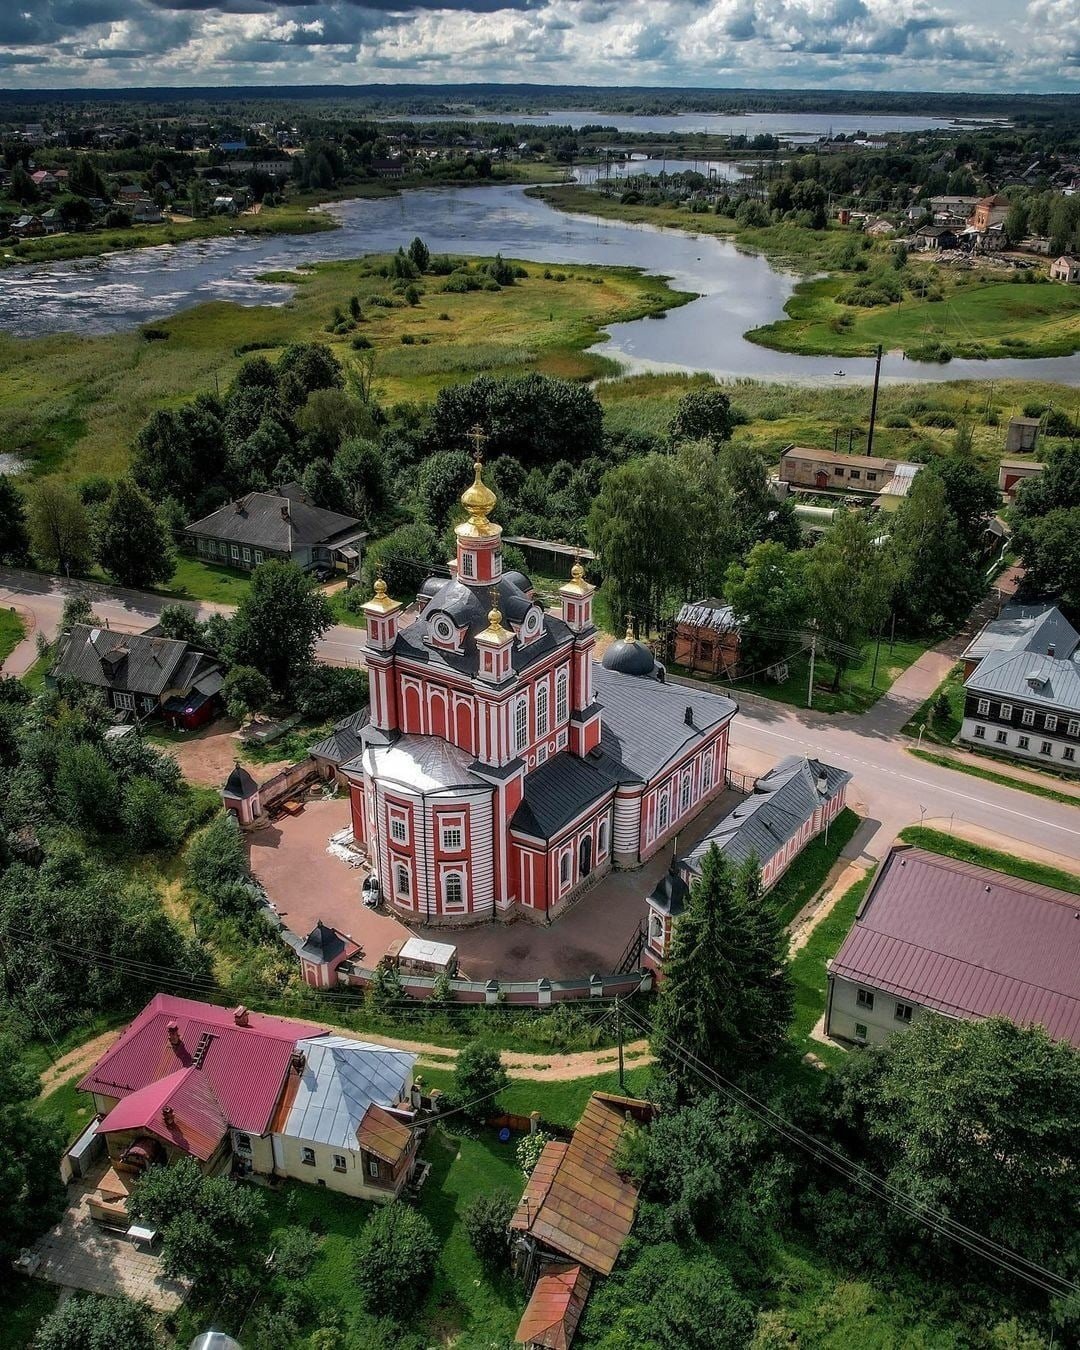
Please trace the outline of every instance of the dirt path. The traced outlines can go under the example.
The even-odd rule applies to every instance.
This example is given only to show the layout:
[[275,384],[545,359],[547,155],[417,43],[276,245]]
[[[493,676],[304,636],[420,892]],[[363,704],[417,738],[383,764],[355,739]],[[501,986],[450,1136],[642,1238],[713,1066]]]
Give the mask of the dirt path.
[[103,1033],[64,1055],[41,1074],[40,1078],[42,1095],[46,1096],[60,1087],[77,1074],[85,1074],[120,1035],[120,1028]]

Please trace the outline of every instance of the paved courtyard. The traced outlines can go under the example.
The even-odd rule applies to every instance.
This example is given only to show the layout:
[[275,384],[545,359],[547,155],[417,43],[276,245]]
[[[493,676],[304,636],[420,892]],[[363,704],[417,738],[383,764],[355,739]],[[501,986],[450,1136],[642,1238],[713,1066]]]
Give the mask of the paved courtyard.
[[71,1183],[68,1188],[68,1207],[59,1223],[40,1239],[32,1249],[41,1259],[34,1276],[64,1288],[84,1290],[106,1295],[124,1295],[163,1312],[171,1311],[181,1304],[190,1287],[185,1282],[166,1278],[161,1272],[160,1257],[136,1246],[120,1232],[103,1227],[89,1216],[88,1199],[109,1166],[103,1161],[86,1179]]
[[[307,934],[319,919],[348,935],[362,947],[361,963],[372,968],[395,939],[407,937],[411,931],[457,945],[460,973],[476,981],[496,977],[504,980],[573,978],[612,972],[645,915],[644,899],[667,869],[673,851],[670,845],[638,871],[608,873],[550,925],[519,919],[509,923],[497,920],[472,927],[410,927],[384,913],[364,909],[360,896],[364,872],[326,851],[331,835],[350,825],[349,805],[346,798],[308,801],[298,816],[285,818],[248,836],[251,867],[288,927],[297,934]],[[740,800],[740,794],[726,791],[695,818],[676,841],[680,853],[689,849]]]

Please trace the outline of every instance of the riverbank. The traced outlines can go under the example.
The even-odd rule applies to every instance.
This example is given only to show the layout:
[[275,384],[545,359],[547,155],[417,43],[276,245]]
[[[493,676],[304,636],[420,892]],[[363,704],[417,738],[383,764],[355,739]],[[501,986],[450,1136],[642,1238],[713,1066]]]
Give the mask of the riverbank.
[[[134,438],[152,412],[215,386],[224,392],[246,355],[258,350],[272,358],[289,342],[327,342],[347,368],[369,350],[375,358],[373,391],[380,402],[431,401],[442,386],[480,373],[521,374],[531,370],[572,379],[593,379],[618,369],[609,359],[588,349],[601,341],[607,324],[661,314],[694,298],[637,269],[590,266],[549,267],[524,260],[525,274],[511,288],[447,292],[445,277],[427,276],[418,281],[418,304],[406,305],[380,270],[388,259],[375,254],[361,260],[319,263],[300,271],[263,278],[270,283],[287,280],[293,289],[287,301],[253,306],[218,301],[200,305],[133,332],[87,337],[59,334],[26,340],[0,334],[0,364],[7,375],[0,392],[0,443],[30,464],[33,474],[55,473],[72,480],[93,473],[112,476],[124,472]],[[349,331],[335,332],[335,312],[346,311],[355,297],[363,316]]]

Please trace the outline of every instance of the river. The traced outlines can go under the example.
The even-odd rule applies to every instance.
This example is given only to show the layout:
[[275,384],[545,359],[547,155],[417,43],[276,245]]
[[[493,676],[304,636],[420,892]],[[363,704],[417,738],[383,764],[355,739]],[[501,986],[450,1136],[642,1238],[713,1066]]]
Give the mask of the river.
[[[222,300],[248,305],[286,302],[291,288],[257,281],[264,272],[395,249],[419,234],[433,251],[488,256],[495,254],[538,262],[635,266],[670,277],[674,286],[701,297],[658,318],[611,325],[609,341],[598,348],[633,370],[702,370],[723,378],[849,383],[872,378],[871,361],[785,354],[747,343],[742,333],[780,317],[797,278],[722,239],[559,212],[514,186],[409,190],[395,197],[339,202],[328,208],[341,223],[339,230],[311,235],[224,238],[117,253],[83,261],[11,268],[0,273],[0,329],[27,336],[58,332],[87,334],[123,331],[205,301]],[[882,379],[913,381],[1025,378],[1080,384],[1080,357],[953,362],[945,365],[915,363],[887,354]]]

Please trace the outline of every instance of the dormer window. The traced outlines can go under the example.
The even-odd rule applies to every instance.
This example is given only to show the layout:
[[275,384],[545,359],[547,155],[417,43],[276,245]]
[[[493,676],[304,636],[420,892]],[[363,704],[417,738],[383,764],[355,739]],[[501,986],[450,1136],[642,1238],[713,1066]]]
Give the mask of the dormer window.
[[446,614],[439,612],[429,620],[428,632],[431,640],[435,645],[442,647],[456,648],[458,644],[458,632],[456,627]]
[[543,623],[540,607],[531,607],[524,616],[520,628],[520,636],[523,644],[527,644],[541,635]]

